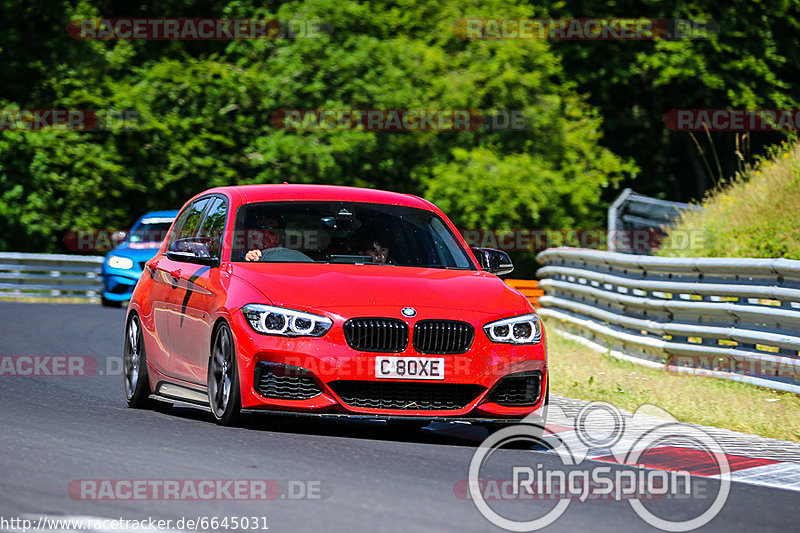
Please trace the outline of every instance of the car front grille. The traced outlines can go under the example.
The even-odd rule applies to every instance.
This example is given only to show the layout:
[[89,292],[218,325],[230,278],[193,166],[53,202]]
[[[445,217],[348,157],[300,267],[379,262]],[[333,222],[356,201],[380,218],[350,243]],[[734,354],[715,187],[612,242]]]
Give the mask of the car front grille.
[[401,320],[386,318],[356,318],[347,321],[344,325],[345,340],[352,349],[363,351],[392,353],[404,351],[408,344],[409,332],[407,324]]
[[516,374],[512,374],[501,379],[487,396],[487,400],[505,406],[527,406],[534,405],[538,402],[541,392],[541,374],[537,371],[532,372],[523,372]]
[[466,406],[485,390],[483,386],[464,384],[401,382],[382,382],[341,380],[329,384],[335,393],[349,406],[360,408],[406,410],[458,410]]
[[470,347],[474,338],[474,327],[466,322],[446,320],[423,320],[416,323],[414,330],[413,345],[417,352],[427,354],[456,354],[465,353]]
[[314,380],[307,372],[299,368],[286,365],[265,363],[261,363],[256,366],[254,377],[254,384],[258,393],[266,398],[290,400],[306,400],[318,396],[322,391]]

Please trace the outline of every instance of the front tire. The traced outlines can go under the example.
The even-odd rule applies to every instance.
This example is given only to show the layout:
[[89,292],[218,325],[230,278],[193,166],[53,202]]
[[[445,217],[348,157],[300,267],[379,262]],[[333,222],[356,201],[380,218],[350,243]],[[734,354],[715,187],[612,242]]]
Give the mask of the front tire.
[[208,373],[208,396],[212,414],[219,425],[228,426],[234,425],[239,419],[241,407],[241,395],[239,383],[238,368],[232,332],[227,324],[223,323],[217,328],[214,338]]
[[123,370],[125,398],[129,407],[136,408],[145,408],[149,406],[150,384],[147,370],[146,353],[141,322],[137,314],[133,313],[126,326],[126,336],[123,357]]

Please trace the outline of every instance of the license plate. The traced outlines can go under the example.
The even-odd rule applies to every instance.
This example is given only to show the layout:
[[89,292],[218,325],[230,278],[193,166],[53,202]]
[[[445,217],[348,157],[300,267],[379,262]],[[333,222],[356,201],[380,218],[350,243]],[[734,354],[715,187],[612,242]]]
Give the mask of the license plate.
[[394,378],[428,380],[444,380],[444,358],[399,357],[376,357],[375,364],[375,372],[376,378]]

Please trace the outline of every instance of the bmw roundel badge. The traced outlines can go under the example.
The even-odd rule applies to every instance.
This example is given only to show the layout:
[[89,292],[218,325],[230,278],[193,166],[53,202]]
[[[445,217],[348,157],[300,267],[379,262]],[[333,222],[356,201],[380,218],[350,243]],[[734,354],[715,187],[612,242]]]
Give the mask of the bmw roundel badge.
[[412,317],[416,316],[417,312],[413,307],[406,307],[401,310],[402,314],[407,317]]

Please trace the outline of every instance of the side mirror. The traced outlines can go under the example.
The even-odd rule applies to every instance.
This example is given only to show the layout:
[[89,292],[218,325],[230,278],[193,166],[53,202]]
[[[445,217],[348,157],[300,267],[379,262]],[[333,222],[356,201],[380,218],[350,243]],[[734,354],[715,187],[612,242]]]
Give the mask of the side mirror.
[[506,252],[489,248],[470,248],[478,259],[483,270],[499,276],[507,274],[513,271],[514,267],[509,256]]
[[190,238],[178,239],[171,244],[167,252],[167,257],[172,260],[186,262],[196,263],[211,266],[218,266],[220,261],[218,257],[213,256],[212,250],[214,239],[210,237],[194,237]]

